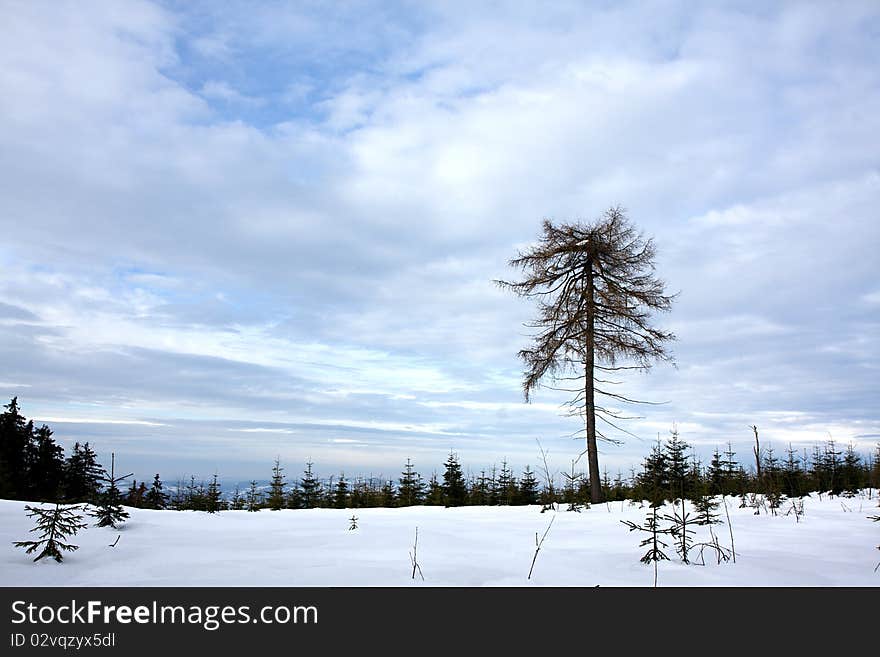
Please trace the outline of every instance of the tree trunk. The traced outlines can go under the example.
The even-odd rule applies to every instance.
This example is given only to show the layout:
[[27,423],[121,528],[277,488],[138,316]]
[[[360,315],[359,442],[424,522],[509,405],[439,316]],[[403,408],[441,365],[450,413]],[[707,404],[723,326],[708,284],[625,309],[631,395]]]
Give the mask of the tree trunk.
[[762,491],[762,472],[761,459],[760,446],[757,425],[752,426],[755,436],[756,446],[752,449],[756,459],[756,470],[758,486],[758,490]]
[[591,500],[593,504],[601,503],[603,499],[599,469],[596,435],[596,426],[594,392],[595,343],[594,338],[594,287],[592,263],[588,261],[585,273],[586,277],[587,311],[586,344],[586,352],[584,361],[585,373],[585,407],[586,439],[589,469]]

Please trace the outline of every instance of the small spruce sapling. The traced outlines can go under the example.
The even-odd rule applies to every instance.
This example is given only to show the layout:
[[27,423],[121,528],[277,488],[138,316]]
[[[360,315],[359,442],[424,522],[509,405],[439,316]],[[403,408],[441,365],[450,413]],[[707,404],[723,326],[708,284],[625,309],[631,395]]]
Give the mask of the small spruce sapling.
[[267,500],[267,504],[270,510],[280,510],[284,508],[285,504],[285,489],[288,485],[283,474],[284,469],[280,465],[280,459],[276,457],[272,471],[272,478],[270,484],[270,492]]
[[544,478],[545,488],[542,494],[542,504],[541,513],[550,510],[556,510],[554,505],[556,498],[556,493],[554,483],[554,476],[551,474],[547,460],[547,454],[540,442],[540,440],[536,438],[540,452],[543,466],[542,471]]
[[156,473],[151,487],[147,492],[145,498],[148,508],[158,510],[165,509],[167,506],[169,496],[163,491],[163,484],[158,473]]
[[253,479],[250,483],[250,487],[245,497],[246,505],[246,510],[249,512],[256,512],[260,510],[262,503],[262,497],[257,488],[257,482]]
[[236,486],[233,492],[229,502],[229,508],[232,510],[244,510],[246,506],[246,501],[245,497],[241,492],[239,486]]
[[696,484],[692,501],[697,518],[695,522],[699,525],[707,525],[720,524],[721,520],[717,511],[720,505],[718,501],[710,491],[709,483],[704,481],[700,481]]
[[300,481],[301,497],[300,496],[302,508],[309,509],[316,508],[318,504],[320,495],[320,483],[313,473],[312,469],[313,463],[309,460],[306,464],[306,468]]
[[664,514],[663,519],[670,522],[669,532],[672,537],[676,539],[675,549],[684,564],[690,564],[688,554],[693,544],[693,538],[694,530],[690,528],[695,522],[685,508],[685,502],[683,496],[680,500],[680,511],[677,504],[672,514]]
[[[575,473],[575,468],[576,460],[571,460],[571,473],[563,472],[562,474],[565,481],[564,492],[564,498],[568,500],[568,505],[566,511],[580,512],[582,507],[578,499],[578,491],[580,487],[583,473]],[[589,509],[589,504],[584,505]]]
[[65,542],[68,538],[87,526],[82,520],[81,516],[77,513],[82,507],[78,505],[63,507],[57,502],[54,509],[45,509],[29,506],[25,507],[28,517],[36,517],[36,525],[30,532],[42,532],[39,540],[13,542],[16,547],[26,548],[26,554],[31,554],[42,547],[40,554],[34,558],[34,562],[48,556],[60,563],[63,559],[62,551],[76,551],[79,547]]
[[640,547],[648,546],[648,550],[639,561],[646,564],[654,563],[654,586],[657,587],[658,575],[658,562],[664,560],[669,560],[668,556],[663,552],[663,548],[669,547],[659,536],[672,533],[671,528],[662,528],[658,522],[657,506],[653,506],[646,516],[645,525],[638,525],[631,521],[620,520],[631,530],[651,534],[639,543]]
[[205,503],[205,510],[210,514],[219,513],[223,505],[221,486],[218,480],[218,475],[215,473],[211,482],[208,486]]
[[356,530],[358,526],[357,523],[358,517],[354,515],[351,515],[353,516],[349,519],[350,521],[349,531]]
[[705,525],[722,524],[719,515],[716,511],[719,508],[720,504],[714,497],[707,495],[702,495],[693,502],[697,517],[696,523],[699,525]]
[[108,477],[106,471],[101,479],[109,484],[108,488],[101,494],[100,505],[90,514],[98,520],[95,526],[117,528],[117,524],[122,524],[130,517],[121,504],[121,495],[117,484],[133,475],[132,473],[119,477],[115,477],[115,454],[111,452],[111,470]]

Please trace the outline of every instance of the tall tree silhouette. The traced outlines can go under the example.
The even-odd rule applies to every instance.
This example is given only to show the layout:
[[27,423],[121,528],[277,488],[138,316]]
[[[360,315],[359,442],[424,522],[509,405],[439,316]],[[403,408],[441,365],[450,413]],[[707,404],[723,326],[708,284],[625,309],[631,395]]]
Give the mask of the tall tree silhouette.
[[19,498],[26,499],[29,493],[28,482],[29,463],[31,459],[31,439],[33,432],[33,423],[27,421],[20,411],[17,397],[13,397],[10,402],[2,407],[6,410],[0,415],[0,497],[11,499]]
[[596,425],[597,417],[616,429],[615,420],[623,419],[619,412],[596,404],[597,393],[613,401],[633,402],[637,400],[599,388],[603,382],[595,373],[630,369],[648,370],[655,360],[672,360],[666,346],[675,336],[650,325],[653,313],[670,309],[674,297],[664,294],[664,282],[654,276],[655,247],[652,240],[644,238],[631,224],[621,208],[611,208],[597,221],[554,224],[545,218],[539,242],[510,261],[510,266],[525,273],[522,281],[495,281],[501,286],[523,297],[537,298],[538,316],[529,326],[538,330],[532,346],[518,352],[525,365],[523,389],[527,401],[546,376],[555,383],[581,381],[577,388],[560,388],[575,395],[569,402],[571,414],[583,416],[592,503],[603,501],[596,438],[610,439]]
[[97,460],[97,455],[87,442],[81,445],[76,441],[72,453],[65,462],[65,496],[69,501],[78,502],[93,502],[97,500],[102,485],[101,481],[105,471]]

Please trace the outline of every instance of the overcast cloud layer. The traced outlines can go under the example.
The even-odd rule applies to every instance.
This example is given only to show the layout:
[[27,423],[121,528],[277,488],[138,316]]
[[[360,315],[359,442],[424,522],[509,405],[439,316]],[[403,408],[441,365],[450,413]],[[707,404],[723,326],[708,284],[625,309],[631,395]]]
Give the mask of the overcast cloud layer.
[[602,446],[602,465],[627,471],[673,423],[705,455],[729,440],[745,460],[752,423],[778,451],[832,438],[869,452],[880,436],[880,258],[880,67],[880,12],[875,2],[702,5],[672,2],[537,4],[411,3],[271,4],[29,1],[0,3],[0,268],[0,395],[18,395],[26,415],[51,424],[64,445],[87,439],[146,478],[153,473],[266,477],[276,454],[295,474],[310,457],[320,472],[396,474],[408,456],[427,474],[453,449],[474,470],[501,461],[536,465],[539,437],[555,469],[565,470],[583,447],[569,437],[579,423],[559,415],[560,395],[546,390],[524,405],[516,351],[528,343],[529,304],[493,287],[492,279],[514,276],[505,262],[538,235],[541,219],[592,219],[618,203],[658,245],[657,271],[680,297],[661,325],[676,332],[676,368],[663,365],[625,382],[628,394],[669,404],[638,409],[621,446]]

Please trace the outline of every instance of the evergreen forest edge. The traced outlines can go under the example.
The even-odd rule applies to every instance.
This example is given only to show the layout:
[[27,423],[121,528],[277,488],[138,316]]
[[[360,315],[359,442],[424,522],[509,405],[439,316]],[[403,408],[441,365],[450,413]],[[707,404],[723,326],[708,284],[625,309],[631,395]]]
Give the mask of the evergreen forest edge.
[[[0,499],[76,504],[213,512],[228,510],[393,507],[424,505],[453,507],[472,505],[501,506],[566,504],[571,511],[590,506],[590,482],[583,472],[564,472],[558,485],[546,465],[537,471],[528,466],[519,475],[506,464],[466,476],[455,452],[449,454],[440,477],[434,471],[426,481],[409,458],[397,479],[331,477],[323,480],[315,476],[311,462],[291,482],[279,460],[274,462],[268,487],[253,480],[245,491],[237,487],[224,496],[216,473],[210,481],[180,480],[168,488],[157,472],[150,483],[134,479],[125,492],[116,485],[125,477],[115,477],[101,465],[90,443],[75,443],[68,457],[53,437],[53,431],[45,424],[38,427],[21,414],[17,398],[13,398],[0,416]],[[779,456],[771,446],[756,446],[748,469],[736,459],[729,443],[725,452],[715,450],[708,465],[702,463],[674,428],[665,442],[658,440],[637,471],[633,468],[625,479],[620,472],[612,480],[605,471],[601,484],[605,501],[647,501],[653,506],[681,499],[691,500],[698,508],[716,495],[739,496],[744,507],[748,495],[762,495],[773,509],[785,498],[798,498],[815,493],[854,497],[863,488],[880,488],[880,446],[865,459],[851,444],[841,451],[832,439],[799,452],[791,447]]]

